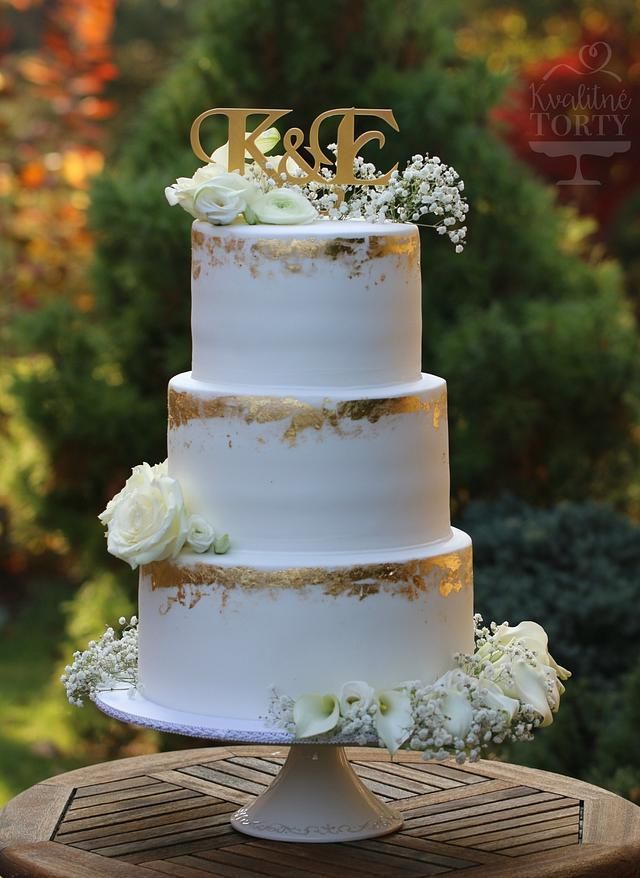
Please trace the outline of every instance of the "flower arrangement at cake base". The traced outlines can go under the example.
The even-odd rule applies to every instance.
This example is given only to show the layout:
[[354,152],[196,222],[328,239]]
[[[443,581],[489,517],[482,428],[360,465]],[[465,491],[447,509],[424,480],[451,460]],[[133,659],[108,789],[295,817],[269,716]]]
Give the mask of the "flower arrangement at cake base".
[[[274,689],[270,694],[265,726],[289,733],[292,741],[337,742],[385,746],[392,755],[400,748],[423,752],[424,758],[441,760],[453,757],[457,762],[476,761],[489,747],[508,741],[529,741],[536,728],[551,725],[570,672],[556,663],[548,651],[548,638],[541,625],[527,620],[512,628],[506,623],[484,626],[480,615],[475,616],[475,653],[455,656],[456,666],[434,682],[406,681],[393,688],[380,690],[364,681],[347,681],[338,693],[307,693],[294,698]],[[82,706],[86,698],[93,699],[99,692],[120,687],[135,691],[138,682],[137,617],[119,619],[119,635],[109,626],[99,640],[90,642],[86,651],[76,653],[61,678],[71,705]]]

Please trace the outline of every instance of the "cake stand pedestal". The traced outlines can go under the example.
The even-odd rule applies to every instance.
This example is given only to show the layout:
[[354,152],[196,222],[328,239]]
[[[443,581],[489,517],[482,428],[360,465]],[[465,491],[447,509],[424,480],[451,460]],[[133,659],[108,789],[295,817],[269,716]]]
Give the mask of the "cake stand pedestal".
[[[343,746],[354,742],[343,737],[297,740],[286,732],[270,728],[260,721],[233,720],[183,712],[161,706],[144,698],[139,691],[131,689],[114,689],[99,692],[94,698],[96,706],[106,714],[121,721],[162,731],[232,743],[281,744],[290,747],[284,766],[266,791],[253,802],[240,808],[231,818],[232,827],[243,833],[267,839],[296,842],[332,843],[378,837],[400,829],[403,822],[401,815],[388,807],[361,782],[349,763]],[[236,728],[228,728],[231,721]]]

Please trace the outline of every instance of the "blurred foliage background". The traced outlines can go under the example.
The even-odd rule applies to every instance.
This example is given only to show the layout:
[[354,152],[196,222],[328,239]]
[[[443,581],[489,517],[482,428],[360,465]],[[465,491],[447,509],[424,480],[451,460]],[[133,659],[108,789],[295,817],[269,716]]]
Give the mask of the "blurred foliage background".
[[[453,511],[456,519],[475,539],[477,608],[488,618],[535,618],[549,629],[556,658],[575,672],[558,721],[531,744],[498,756],[583,777],[640,802],[640,751],[635,740],[640,710],[640,408],[638,315],[640,308],[640,12],[635,0],[524,0],[450,0],[327,0],[313,6],[294,0],[8,0],[0,27],[0,182],[3,288],[0,315],[0,802],[44,776],[87,762],[190,744],[108,722],[92,708],[69,708],[57,678],[69,654],[135,604],[135,575],[107,556],[96,516],[136,462],[165,457],[165,389],[169,376],[189,368],[189,216],[166,207],[163,187],[198,165],[188,145],[188,129],[196,114],[211,106],[285,106],[297,108],[290,119],[304,128],[321,109],[351,105],[393,107],[400,127],[380,164],[427,150],[455,166],[464,179],[472,207],[468,248],[457,257],[438,236],[424,236],[424,367],[449,381]],[[608,67],[629,98],[625,131],[630,149],[605,158],[586,155],[581,170],[602,185],[555,185],[574,172],[575,157],[549,157],[532,150],[531,89],[560,64],[559,91],[576,96],[584,78],[583,45],[610,46]],[[212,143],[225,133],[211,124]]]

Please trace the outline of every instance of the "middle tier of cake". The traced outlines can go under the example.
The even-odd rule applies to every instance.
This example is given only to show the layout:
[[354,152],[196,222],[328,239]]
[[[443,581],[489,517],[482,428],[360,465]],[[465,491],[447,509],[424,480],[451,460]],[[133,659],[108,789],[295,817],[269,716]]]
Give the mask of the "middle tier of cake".
[[419,546],[450,538],[448,440],[445,380],[426,374],[419,381],[372,390],[363,388],[362,396],[328,389],[323,394],[306,391],[285,396],[256,385],[254,396],[248,387],[236,395],[231,388],[196,381],[187,372],[172,379],[169,386],[168,460],[170,474],[180,482],[188,512],[203,515],[218,532],[228,532],[234,547],[243,551],[290,552],[351,552]]

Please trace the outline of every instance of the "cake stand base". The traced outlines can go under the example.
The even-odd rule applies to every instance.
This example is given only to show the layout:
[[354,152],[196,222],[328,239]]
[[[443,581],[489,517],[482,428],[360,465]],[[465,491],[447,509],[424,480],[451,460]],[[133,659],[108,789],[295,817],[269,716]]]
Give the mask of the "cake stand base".
[[327,843],[372,838],[398,830],[404,824],[401,815],[389,808],[363,785],[349,763],[343,747],[334,745],[295,745],[290,748],[285,764],[268,789],[251,804],[241,808],[231,817],[231,824],[237,830],[246,834],[272,840],[299,842],[320,842]]
[[233,720],[184,712],[162,706],[147,699],[137,689],[115,688],[95,693],[95,705],[106,714],[121,721],[159,730],[230,743],[287,744],[290,748],[285,764],[268,789],[252,803],[239,809],[231,819],[232,826],[242,833],[267,839],[294,842],[336,842],[372,838],[398,830],[403,824],[402,816],[389,808],[362,783],[348,762],[344,747],[354,743],[344,736],[299,742],[287,732],[267,727],[263,721]]

